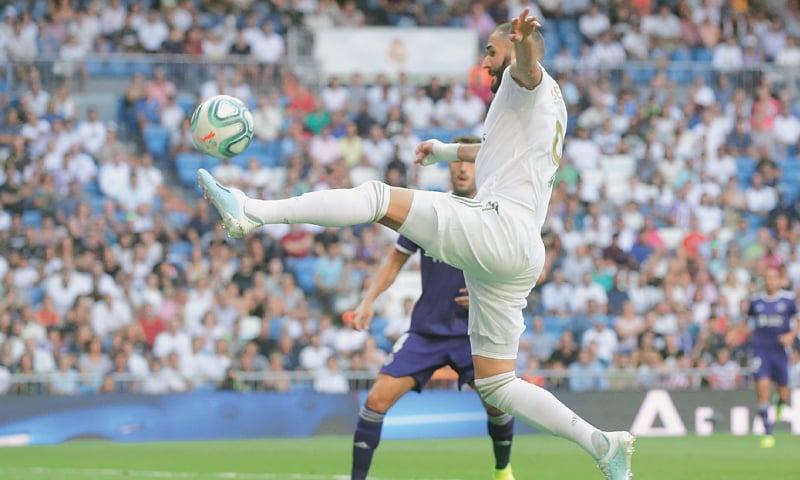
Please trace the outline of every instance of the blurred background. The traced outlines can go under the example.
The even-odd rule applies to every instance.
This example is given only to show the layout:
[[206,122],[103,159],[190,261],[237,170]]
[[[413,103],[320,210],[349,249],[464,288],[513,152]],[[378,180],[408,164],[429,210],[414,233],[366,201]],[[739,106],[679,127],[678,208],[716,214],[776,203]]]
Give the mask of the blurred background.
[[[414,147],[422,140],[480,133],[490,99],[489,78],[479,65],[488,34],[528,4],[514,1],[406,0],[183,0],[21,0],[3,2],[0,43],[0,393],[4,398],[231,391],[350,393],[366,390],[398,337],[408,328],[411,308],[419,293],[418,262],[411,262],[383,298],[369,332],[356,332],[342,325],[341,314],[355,307],[385,254],[392,249],[396,234],[376,224],[340,229],[280,225],[265,227],[243,240],[228,239],[194,184],[199,166],[256,197],[278,198],[379,179],[392,185],[448,191],[448,169],[412,165]],[[547,50],[543,65],[559,81],[570,115],[565,149],[545,228],[548,278],[531,293],[518,362],[519,374],[558,393],[612,390],[745,390],[751,388],[746,309],[748,297],[761,288],[764,269],[779,267],[786,289],[800,288],[800,160],[797,143],[800,136],[800,6],[798,1],[694,0],[543,0],[531,6],[542,21]],[[255,116],[255,139],[245,154],[224,162],[199,154],[192,146],[188,118],[198,101],[221,92],[248,102]],[[442,369],[430,387],[453,391],[454,375]],[[792,352],[791,383],[800,388],[800,355],[797,341]]]

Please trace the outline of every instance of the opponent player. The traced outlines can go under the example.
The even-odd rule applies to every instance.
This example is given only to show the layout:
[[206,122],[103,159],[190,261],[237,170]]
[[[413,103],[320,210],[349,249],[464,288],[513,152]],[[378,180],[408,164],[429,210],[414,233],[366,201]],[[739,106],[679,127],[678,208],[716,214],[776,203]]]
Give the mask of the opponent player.
[[[438,368],[449,365],[459,374],[459,387],[474,381],[474,372],[467,328],[469,298],[464,292],[466,288],[463,273],[459,270],[425,255],[422,250],[421,275],[422,293],[412,312],[410,330],[396,342],[388,361],[382,368],[362,407],[354,437],[351,480],[366,480],[375,450],[379,444],[383,419],[390,408],[405,394],[412,389],[419,392]],[[375,280],[354,312],[353,327],[360,330],[369,328],[373,315],[373,306],[375,299],[391,285],[406,262],[419,248],[415,243],[401,235],[398,239],[394,250],[378,270]],[[495,459],[494,480],[514,480],[509,460],[513,433],[513,417],[485,404],[488,416],[487,428],[493,443]],[[449,165],[454,196],[473,199],[476,192],[473,162],[456,162]],[[453,140],[458,143],[475,144],[481,141],[475,137],[463,136]]]
[[764,424],[765,434],[761,440],[761,448],[771,448],[776,444],[772,432],[772,425],[768,418],[769,400],[772,382],[776,383],[779,396],[775,419],[780,420],[781,412],[789,399],[788,377],[789,361],[787,352],[800,332],[800,321],[792,327],[792,323],[798,311],[795,295],[791,291],[782,290],[780,274],[776,268],[770,268],[765,271],[764,282],[765,291],[753,297],[749,303],[748,314],[752,321],[752,331],[751,344],[753,351],[753,358],[757,370],[755,374],[758,410]]
[[309,223],[324,226],[346,226],[375,221],[394,229],[426,250],[426,254],[463,270],[470,297],[469,332],[476,378],[475,386],[484,401],[540,429],[576,442],[594,458],[607,480],[628,480],[632,475],[630,468],[634,437],[627,432],[603,432],[586,422],[547,391],[516,377],[515,366],[519,338],[524,329],[522,309],[544,265],[545,253],[541,233],[562,151],[567,114],[559,86],[539,63],[545,53],[537,19],[526,9],[509,24],[499,25],[489,38],[483,65],[492,77],[492,88],[496,93],[485,122],[483,144],[477,145],[444,144],[435,140],[424,141],[417,149],[417,162],[426,165],[438,162],[475,161],[478,195],[472,200],[442,193],[396,188],[373,180],[355,188],[314,192],[283,200],[261,200],[248,198],[243,192],[220,185],[205,169],[198,172],[198,179],[204,194],[218,209],[230,236],[242,236],[267,223]]

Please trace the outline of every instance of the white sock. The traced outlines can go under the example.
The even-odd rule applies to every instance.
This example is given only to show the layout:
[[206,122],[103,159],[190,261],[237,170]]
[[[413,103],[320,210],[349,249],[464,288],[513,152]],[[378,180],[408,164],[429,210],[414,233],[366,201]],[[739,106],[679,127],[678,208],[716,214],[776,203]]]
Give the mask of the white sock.
[[390,198],[390,186],[377,181],[369,181],[357,187],[349,189],[337,189],[313,192],[282,200],[263,200],[248,198],[245,204],[245,210],[247,214],[260,220],[262,224],[311,224],[329,227],[343,227],[379,221],[385,216],[388,210]]
[[548,391],[542,388],[518,378],[514,372],[509,372],[482,379],[475,379],[475,385],[484,400],[491,405],[518,418],[539,429],[568,439],[579,445],[596,459],[606,454],[609,446],[607,439],[597,428],[588,423],[567,407]]

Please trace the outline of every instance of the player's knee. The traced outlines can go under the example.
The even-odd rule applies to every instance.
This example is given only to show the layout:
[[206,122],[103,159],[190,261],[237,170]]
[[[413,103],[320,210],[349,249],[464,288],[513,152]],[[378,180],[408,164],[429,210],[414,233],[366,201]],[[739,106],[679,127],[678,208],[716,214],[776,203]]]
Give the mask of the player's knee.
[[377,180],[369,180],[355,188],[364,192],[365,198],[369,204],[373,212],[373,217],[370,221],[375,222],[382,219],[388,212],[391,196],[391,189],[388,184],[382,182]]
[[496,417],[504,414],[505,412],[491,405],[484,401],[484,407],[487,413],[490,417]]
[[508,396],[508,390],[517,377],[513,371],[501,374],[482,379],[477,379],[475,382],[476,389],[485,403],[494,408],[504,411],[505,400]]
[[369,409],[376,412],[385,413],[393,406],[394,400],[394,396],[380,388],[374,388],[369,391],[365,404]]

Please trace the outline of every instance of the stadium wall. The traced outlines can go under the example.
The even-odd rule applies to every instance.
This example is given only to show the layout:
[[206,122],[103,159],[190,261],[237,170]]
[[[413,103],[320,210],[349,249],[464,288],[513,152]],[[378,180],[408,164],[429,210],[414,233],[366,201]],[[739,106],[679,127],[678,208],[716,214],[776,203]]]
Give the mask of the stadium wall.
[[[283,394],[262,393],[207,392],[158,396],[134,395],[103,395],[64,397],[0,397],[0,446],[56,444],[80,438],[99,438],[122,442],[283,437],[302,437],[331,434],[350,435],[366,392],[343,395],[327,395],[305,392]],[[681,391],[651,390],[627,392],[558,393],[559,397],[590,421],[602,428],[628,428],[638,436],[678,436],[690,434],[705,435],[720,432],[742,435],[763,433],[753,405],[755,397],[752,391]],[[486,429],[485,414],[475,393],[448,391],[428,391],[421,395],[411,394],[403,398],[387,416],[383,432],[386,439],[438,438],[483,436]],[[800,435],[800,390],[796,388],[777,428]],[[518,421],[517,434],[535,433],[534,429]]]

